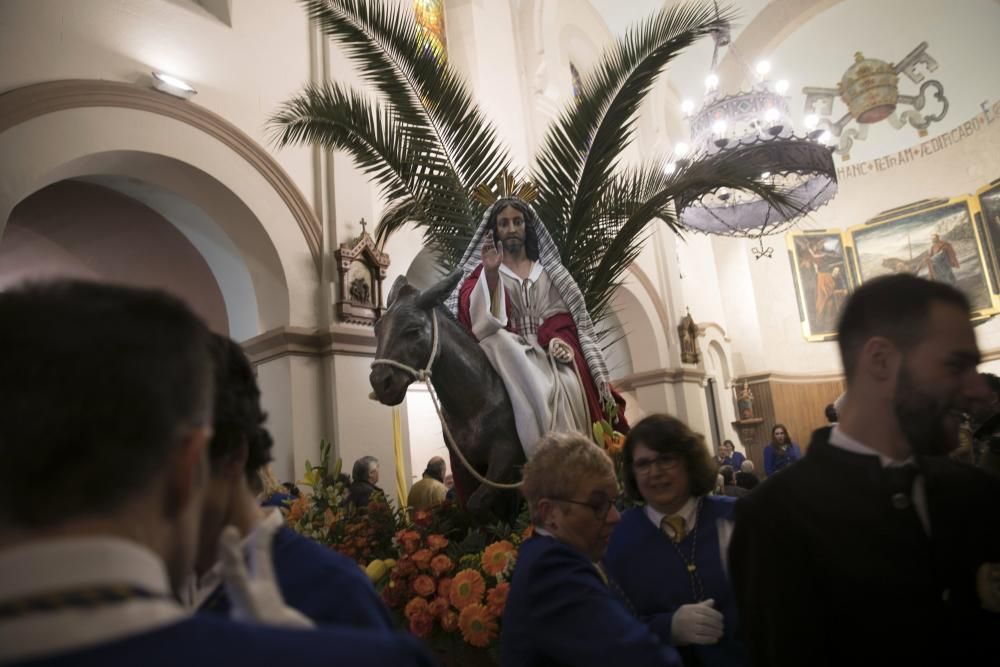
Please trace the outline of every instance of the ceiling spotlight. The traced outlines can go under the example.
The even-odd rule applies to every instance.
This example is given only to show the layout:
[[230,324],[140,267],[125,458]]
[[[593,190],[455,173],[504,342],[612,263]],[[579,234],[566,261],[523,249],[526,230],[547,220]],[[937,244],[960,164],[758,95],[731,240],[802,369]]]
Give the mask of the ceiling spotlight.
[[197,94],[196,90],[186,82],[174,76],[153,70],[153,87],[160,91],[182,99],[188,99]]
[[775,87],[776,92],[780,95],[785,95],[788,90],[790,85],[788,81],[783,79],[776,82]]
[[666,175],[671,175],[675,172],[677,167],[676,163],[672,162],[668,162],[664,167],[664,171]]
[[721,135],[725,132],[727,125],[725,120],[720,119],[715,121],[712,125],[712,131],[717,135]]
[[829,142],[832,137],[832,133],[828,130],[824,130],[818,139],[819,142],[825,144]]
[[807,129],[812,130],[818,126],[819,118],[817,114],[807,114],[804,119],[804,124]]
[[708,90],[714,90],[718,88],[719,82],[719,78],[714,72],[706,77],[705,81],[705,85]]
[[694,108],[694,102],[690,100],[684,100],[681,105],[681,110],[685,115],[689,115],[693,112]]
[[770,73],[771,69],[771,65],[769,61],[764,60],[757,63],[756,68],[756,72],[762,77],[766,77]]
[[674,146],[674,154],[680,158],[685,156],[689,152],[689,148],[688,144],[682,142],[678,143]]
[[770,107],[766,109],[764,116],[767,123],[772,123],[778,120],[780,116],[780,112],[775,107]]

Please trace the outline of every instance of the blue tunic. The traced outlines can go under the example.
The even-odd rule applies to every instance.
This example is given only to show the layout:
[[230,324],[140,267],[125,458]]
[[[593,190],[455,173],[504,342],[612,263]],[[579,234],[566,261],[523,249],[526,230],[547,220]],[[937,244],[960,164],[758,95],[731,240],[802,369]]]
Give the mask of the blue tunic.
[[97,646],[64,652],[48,657],[13,664],[29,667],[132,667],[138,665],[145,667],[219,667],[231,665],[242,667],[274,667],[278,665],[294,665],[298,667],[345,665],[356,667],[408,666],[423,667],[435,664],[413,639],[404,635],[390,636],[383,632],[350,628],[326,628],[314,630],[293,630],[237,623],[203,613],[154,630]]
[[680,657],[673,648],[662,643],[648,627],[636,618],[602,578],[596,567],[579,551],[550,537],[537,535],[522,545],[515,567],[503,616],[501,643],[502,664],[506,667],[530,667],[539,666],[608,667],[612,665],[628,665],[632,667],[681,667]]
[[742,464],[745,460],[745,457],[742,453],[734,451],[732,455],[722,460],[719,466],[727,465],[733,468],[735,472],[740,472]]
[[[626,511],[613,534],[605,559],[609,574],[615,579],[638,613],[664,641],[670,641],[673,614],[680,606],[697,602],[685,564],[667,536],[650,521],[642,507]],[[724,615],[724,634],[718,643],[710,645],[694,645],[680,649],[686,663],[725,666],[741,666],[747,664],[743,645],[739,639],[739,622],[734,593],[722,565],[718,532],[716,524],[718,519],[732,519],[735,498],[707,495],[702,501],[697,520],[697,540],[690,532],[678,546],[684,554],[690,556],[693,541],[697,542],[694,561],[704,589],[704,599],[714,599],[714,607]],[[692,654],[693,660],[688,660],[688,653]]]
[[[365,574],[355,562],[328,548],[295,532],[286,526],[282,526],[273,538],[272,550],[275,573],[284,598],[288,605],[296,609],[319,625],[344,625],[395,632],[389,612]],[[221,585],[203,603],[200,610],[228,615],[231,604]]]
[[764,462],[766,475],[770,476],[783,469],[802,458],[802,453],[800,447],[793,442],[789,446],[784,453],[777,453],[777,449],[773,443],[766,446],[764,450]]

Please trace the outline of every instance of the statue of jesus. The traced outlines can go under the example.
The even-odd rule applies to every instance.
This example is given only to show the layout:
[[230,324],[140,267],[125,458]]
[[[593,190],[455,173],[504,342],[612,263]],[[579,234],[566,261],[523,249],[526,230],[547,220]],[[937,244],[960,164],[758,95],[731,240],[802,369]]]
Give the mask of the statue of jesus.
[[462,261],[463,279],[449,304],[462,324],[473,334],[505,384],[514,411],[517,432],[526,456],[529,460],[540,437],[548,431],[577,432],[593,437],[593,423],[606,419],[617,431],[628,431],[624,416],[624,400],[612,390],[605,363],[594,337],[593,325],[578,287],[561,263],[555,244],[529,204],[517,197],[504,197],[488,209]]

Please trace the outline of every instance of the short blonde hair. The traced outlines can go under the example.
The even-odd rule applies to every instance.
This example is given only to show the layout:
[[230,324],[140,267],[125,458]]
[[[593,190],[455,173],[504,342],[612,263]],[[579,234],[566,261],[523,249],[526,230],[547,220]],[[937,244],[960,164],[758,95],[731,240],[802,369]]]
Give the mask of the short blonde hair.
[[607,453],[585,436],[577,433],[547,433],[539,442],[533,456],[524,467],[522,491],[528,503],[530,512],[534,521],[537,504],[542,498],[568,498],[575,492],[580,480],[588,476],[616,479],[613,463]]

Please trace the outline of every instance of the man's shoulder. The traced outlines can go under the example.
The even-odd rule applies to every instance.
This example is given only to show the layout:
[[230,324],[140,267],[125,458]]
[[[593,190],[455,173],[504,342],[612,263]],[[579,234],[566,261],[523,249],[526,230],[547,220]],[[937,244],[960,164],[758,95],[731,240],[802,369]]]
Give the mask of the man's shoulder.
[[391,636],[381,632],[342,627],[304,630],[293,630],[238,623],[208,614],[199,614],[178,623],[99,646],[59,654],[20,664],[37,667],[142,665],[149,667],[162,667],[186,663],[272,667],[276,664],[290,662],[300,665],[329,665],[334,655],[340,663],[355,665],[432,665],[414,641],[405,636]]

